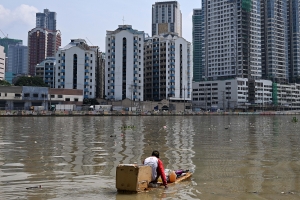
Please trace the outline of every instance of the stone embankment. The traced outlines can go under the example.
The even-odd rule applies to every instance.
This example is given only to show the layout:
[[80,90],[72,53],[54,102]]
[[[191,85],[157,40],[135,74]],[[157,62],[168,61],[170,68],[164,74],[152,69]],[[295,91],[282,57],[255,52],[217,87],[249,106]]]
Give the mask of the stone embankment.
[[133,116],[137,115],[142,116],[180,116],[184,115],[193,116],[218,115],[299,115],[300,111],[273,111],[251,112],[184,112],[160,112],[156,111],[150,112],[142,112],[120,111],[112,111],[108,112],[98,111],[36,111],[14,110],[3,110],[1,111],[0,112],[0,116],[4,117],[7,116]]

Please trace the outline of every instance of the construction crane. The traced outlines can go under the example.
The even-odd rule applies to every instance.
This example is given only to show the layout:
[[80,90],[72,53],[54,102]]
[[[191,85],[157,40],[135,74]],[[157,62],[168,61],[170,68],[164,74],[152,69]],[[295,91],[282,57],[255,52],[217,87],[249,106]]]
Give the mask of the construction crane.
[[4,33],[0,28],[0,30],[6,39],[8,37],[8,33],[6,36]]

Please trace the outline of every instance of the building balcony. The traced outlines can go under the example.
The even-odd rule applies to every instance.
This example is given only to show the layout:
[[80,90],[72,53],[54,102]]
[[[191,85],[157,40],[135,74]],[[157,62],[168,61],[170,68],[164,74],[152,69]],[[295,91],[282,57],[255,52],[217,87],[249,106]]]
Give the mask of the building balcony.
[[84,88],[84,92],[88,92],[90,90],[88,88]]
[[175,77],[175,74],[170,74],[171,77]]
[[153,66],[159,66],[159,63],[154,63]]
[[65,63],[61,63],[61,66],[65,66]]
[[138,71],[134,71],[134,74],[138,74]]
[[175,83],[175,80],[170,80],[171,83]]
[[114,86],[115,84],[114,83],[110,83],[110,86]]
[[89,57],[87,56],[85,56],[85,60],[89,60]]
[[88,79],[89,79],[89,76],[86,76],[83,78]]
[[134,77],[134,80],[138,80],[138,77]]
[[65,60],[65,56],[63,56],[62,55],[61,60]]
[[175,89],[175,85],[171,85],[170,87],[171,89]]
[[84,72],[89,73],[89,70],[87,69],[84,70],[86,71]]
[[175,68],[172,68],[169,70],[175,72]]
[[84,95],[85,100],[86,99],[90,97],[88,95]]
[[87,82],[85,82],[84,85],[87,86],[90,84]]
[[85,63],[85,66],[89,66],[89,63]]
[[65,73],[65,69],[62,69],[61,72],[64,73]]
[[65,79],[65,76],[60,76],[60,79]]
[[111,74],[115,74],[115,71],[113,70],[112,69]]
[[66,84],[64,82],[60,82],[60,85],[63,86]]
[[110,92],[114,93],[116,91],[113,89],[111,89]]
[[110,80],[115,80],[115,77],[110,77]]

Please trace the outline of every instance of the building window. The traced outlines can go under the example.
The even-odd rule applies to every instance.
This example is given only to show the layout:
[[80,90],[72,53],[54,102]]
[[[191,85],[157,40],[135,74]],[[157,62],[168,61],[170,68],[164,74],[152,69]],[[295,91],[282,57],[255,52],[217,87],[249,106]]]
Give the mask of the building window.
[[70,101],[70,98],[66,98],[65,101]]
[[29,93],[25,93],[24,96],[25,97],[30,97],[30,94]]
[[62,95],[58,95],[58,98],[63,98],[63,96]]
[[74,101],[77,102],[78,102],[78,98],[75,98]]
[[36,93],[34,93],[33,96],[34,98],[38,98],[38,94]]
[[55,95],[51,95],[50,98],[55,98]]

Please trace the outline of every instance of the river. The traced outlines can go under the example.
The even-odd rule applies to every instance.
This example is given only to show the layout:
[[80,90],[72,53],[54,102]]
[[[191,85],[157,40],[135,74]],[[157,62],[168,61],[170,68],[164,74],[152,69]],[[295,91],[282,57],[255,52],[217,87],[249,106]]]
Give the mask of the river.
[[[292,121],[293,116],[250,116],[151,116],[63,117],[0,117],[0,199],[28,199],[32,200],[49,199],[123,199],[205,199],[223,200],[242,199],[300,199],[300,122],[296,123]],[[115,185],[116,168],[118,164],[141,163],[154,150],[159,150],[166,169],[188,169],[194,172],[191,180],[170,187],[166,190],[159,189],[145,193],[128,195],[118,194]],[[121,128],[125,126],[135,126],[132,128]],[[29,188],[38,186],[42,188]]]

